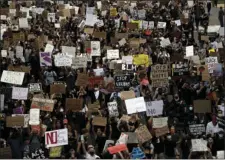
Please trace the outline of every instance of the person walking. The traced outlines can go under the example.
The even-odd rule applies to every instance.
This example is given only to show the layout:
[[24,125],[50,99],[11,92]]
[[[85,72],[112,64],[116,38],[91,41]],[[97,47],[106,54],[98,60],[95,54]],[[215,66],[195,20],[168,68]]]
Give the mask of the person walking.
[[224,27],[224,11],[222,7],[220,7],[220,9],[218,13],[218,17],[220,24],[221,27]]
[[211,0],[207,0],[207,5],[208,15],[210,15],[210,11],[211,11],[212,4]]

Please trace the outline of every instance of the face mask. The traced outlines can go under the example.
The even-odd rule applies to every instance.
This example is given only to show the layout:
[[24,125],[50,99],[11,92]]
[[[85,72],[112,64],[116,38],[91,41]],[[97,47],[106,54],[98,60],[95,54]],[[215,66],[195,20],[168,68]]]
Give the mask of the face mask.
[[189,110],[192,111],[193,109],[193,107],[189,107]]
[[60,108],[60,112],[63,112],[65,110],[62,108]]

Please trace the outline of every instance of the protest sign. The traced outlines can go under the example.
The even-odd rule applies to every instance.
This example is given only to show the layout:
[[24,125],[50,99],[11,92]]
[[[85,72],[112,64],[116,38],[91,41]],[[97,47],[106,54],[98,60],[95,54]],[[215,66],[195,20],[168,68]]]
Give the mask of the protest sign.
[[225,151],[217,151],[217,159],[224,159],[224,153]]
[[151,78],[153,87],[160,87],[168,85],[168,73],[169,69],[167,64],[161,64],[163,65],[157,64],[159,65],[154,65],[150,68],[152,69],[151,72]]
[[0,159],[11,159],[12,157],[12,153],[11,148],[9,145],[8,147],[2,148],[0,148]]
[[79,73],[76,81],[76,86],[82,86],[86,87],[88,83],[88,78],[89,78],[87,74]]
[[8,71],[14,71],[21,72],[30,73],[31,68],[30,67],[21,65],[18,66],[14,65],[16,66],[12,65],[9,65],[8,67]]
[[29,114],[12,114],[12,117],[20,116],[24,117],[24,123],[23,128],[27,128],[29,125],[29,121],[30,117]]
[[39,125],[40,123],[40,109],[38,108],[31,108],[30,111],[30,116],[29,125]]
[[13,84],[20,85],[22,85],[25,73],[24,72],[20,72],[8,71],[4,70],[1,77],[1,82]]
[[146,110],[146,105],[144,101],[144,98],[142,97],[137,97],[139,98],[134,98],[125,100],[126,107],[128,115],[129,114],[131,114],[139,112],[145,112]]
[[55,19],[56,19],[55,17],[55,13],[48,13],[48,17],[47,18],[49,22],[51,22],[55,23]]
[[191,140],[192,144],[192,151],[200,151],[198,152],[208,151],[207,145],[207,141],[206,141],[202,139],[193,139]]
[[133,56],[133,64],[138,65],[138,66],[141,65],[145,65],[146,67],[149,66],[149,59],[148,55],[143,54],[140,54]]
[[68,98],[66,98],[66,110],[70,110],[74,112],[78,112],[78,111],[82,110],[83,106],[83,99]]
[[11,117],[7,116],[6,119],[6,127],[19,127],[24,126],[24,117],[22,116]]
[[66,88],[65,84],[54,84],[50,85],[50,93],[52,94],[56,93],[54,94],[65,94],[66,92]]
[[12,93],[12,99],[25,100],[27,99],[28,92],[28,88],[14,87],[13,86]]
[[16,57],[21,58],[19,57],[23,57],[23,47],[21,46],[16,46]]
[[132,64],[133,62],[133,56],[122,56],[122,63],[127,64]]
[[54,100],[49,99],[37,98],[33,98],[31,106],[31,108],[37,108],[44,111],[52,112],[54,107]]
[[118,139],[116,144],[127,144],[128,139],[128,135],[124,133],[121,133],[120,137],[118,138],[120,139]]
[[52,62],[51,53],[49,52],[40,52],[39,57],[40,55],[40,65],[41,67],[48,66],[52,66]]
[[157,27],[158,28],[165,28],[166,26],[166,22],[158,22]]
[[119,57],[119,50],[117,49],[113,50],[107,50],[107,59],[118,59]]
[[99,77],[89,77],[88,80],[88,84],[90,88],[94,88],[96,86],[94,85],[99,85],[99,84],[103,83],[104,79],[105,78],[101,77],[97,76]]
[[115,77],[115,87],[119,88],[130,87],[131,84],[130,83],[131,79],[130,81],[130,76],[128,75],[119,75],[121,76],[118,75],[116,76]]
[[82,68],[86,68],[87,66],[87,57],[75,57],[73,60],[72,68],[73,67],[75,69]]
[[109,144],[114,144],[114,140],[106,140],[103,150],[103,152],[107,150],[105,149],[107,149]]
[[130,90],[132,91],[122,91],[120,95],[121,99],[124,100],[131,99],[135,98],[135,95],[134,91]]
[[54,56],[54,58],[55,66],[60,67],[67,66],[71,66],[72,64],[72,56],[65,53],[61,54],[58,54]]
[[50,148],[49,157],[52,158],[56,158],[61,157],[62,147],[63,146],[58,146],[56,147],[52,147]]
[[61,146],[68,145],[68,132],[67,127],[66,129],[62,129],[56,130],[45,132],[45,143],[46,147],[52,147]]
[[192,124],[194,125],[189,125],[189,130],[191,134],[196,135],[203,135],[201,134],[205,133],[206,129],[205,131],[205,125],[203,124]]
[[158,101],[150,101],[146,102],[146,114],[149,118],[149,116],[153,116],[162,115],[163,109],[163,105],[164,105],[162,100]]
[[113,154],[127,150],[128,150],[127,146],[124,144],[118,144],[120,145],[113,146],[108,148],[109,153],[112,154]]
[[165,126],[167,126],[168,122],[167,124],[168,118],[169,117],[163,117],[159,118],[153,118],[153,128],[161,128]]
[[186,49],[186,57],[193,56],[194,56],[194,47],[192,46],[187,46]]
[[165,127],[157,128],[155,130],[155,136],[158,137],[165,135],[170,132],[169,131],[169,130],[168,126],[163,126]]
[[62,53],[66,53],[71,56],[74,57],[75,57],[76,48],[75,47],[67,46],[62,46]]
[[135,130],[136,135],[137,133],[137,137],[139,141],[139,142],[143,144],[145,142],[150,141],[148,140],[152,139],[152,135],[150,133],[148,129],[145,125],[143,125],[139,127]]
[[13,113],[16,114],[23,114],[24,110],[23,107],[15,107],[17,108],[13,108]]
[[94,31],[93,33],[93,37],[101,39],[102,37],[102,39],[106,39],[106,32],[100,32]]
[[211,101],[209,100],[194,100],[193,104],[194,102],[194,112],[197,113],[211,113]]
[[187,65],[179,65],[173,64],[172,67],[172,75],[175,76],[180,76],[189,75],[190,74],[189,70],[189,66]]
[[107,104],[110,118],[111,117],[115,117],[119,116],[118,108],[117,103],[116,101],[112,102],[108,102]]
[[132,64],[122,64],[120,69],[119,70],[123,69],[121,70],[125,71],[136,71],[136,66]]
[[46,44],[45,48],[44,53],[50,53],[51,54],[54,48],[55,47],[51,44]]
[[42,90],[42,84],[40,83],[30,83],[29,82],[28,87],[30,93],[35,93],[43,91]]
[[19,27],[22,28],[27,28],[25,29],[29,28],[28,19],[26,18],[19,18]]
[[104,117],[94,117],[93,120],[93,122],[92,122],[94,126],[100,126],[105,127],[107,123],[107,119]]
[[101,56],[101,50],[100,45],[100,41],[91,41],[91,56]]
[[117,14],[117,9],[115,8],[111,8],[110,11],[110,16],[115,17],[116,17],[118,13]]

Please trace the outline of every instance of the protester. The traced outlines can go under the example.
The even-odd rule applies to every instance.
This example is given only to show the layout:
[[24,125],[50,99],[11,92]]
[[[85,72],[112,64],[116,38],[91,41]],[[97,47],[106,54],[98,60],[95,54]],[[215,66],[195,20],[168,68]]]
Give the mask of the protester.
[[[5,1],[1,2],[1,26],[0,47],[1,51],[0,114],[0,158],[32,159],[173,159],[203,158],[208,159],[224,157],[224,130],[225,126],[224,113],[224,45],[221,30],[223,26],[224,10],[220,7],[218,18],[221,25],[208,25],[211,14],[212,1],[160,0],[131,2],[125,1],[37,1]],[[217,5],[217,1],[213,0],[213,5]]]

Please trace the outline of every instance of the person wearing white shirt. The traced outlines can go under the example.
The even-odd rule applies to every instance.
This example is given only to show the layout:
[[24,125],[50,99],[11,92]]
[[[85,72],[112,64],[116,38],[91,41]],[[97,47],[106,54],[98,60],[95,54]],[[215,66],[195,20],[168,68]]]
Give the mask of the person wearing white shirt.
[[206,135],[211,134],[212,135],[219,132],[223,130],[222,128],[219,128],[219,126],[217,122],[216,117],[214,114],[212,117],[212,121],[207,124],[206,131]]

